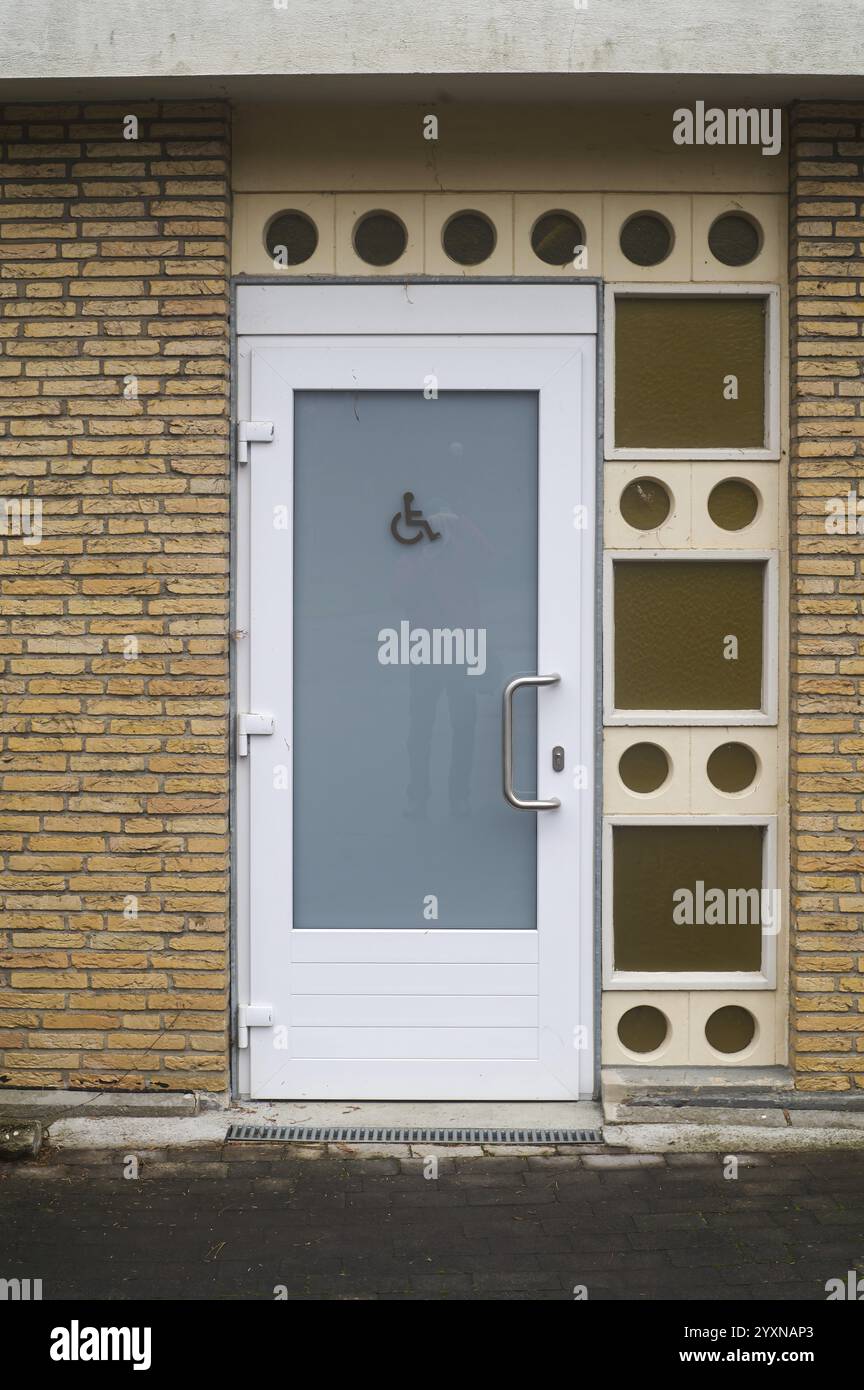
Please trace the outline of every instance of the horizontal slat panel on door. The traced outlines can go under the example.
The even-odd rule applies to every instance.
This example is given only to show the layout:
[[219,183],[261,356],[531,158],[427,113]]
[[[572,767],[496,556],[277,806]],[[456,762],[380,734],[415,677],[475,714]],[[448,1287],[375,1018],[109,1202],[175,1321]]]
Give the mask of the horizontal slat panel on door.
[[536,1028],[369,1028],[291,1028],[291,1049],[295,1058],[447,1058],[533,1058],[537,1056],[538,1042]]
[[378,1026],[481,1027],[536,1027],[538,1020],[538,1000],[536,995],[406,995],[302,995],[294,997],[291,1014],[293,1026]]
[[[329,1058],[305,1058],[274,1065],[272,1050],[261,1061],[262,1084],[273,1098],[307,1098],[344,1100],[361,1096],[381,1100],[403,1100],[420,1084],[424,1098],[432,1100],[537,1100],[537,1058],[428,1059],[415,1057],[407,1059]],[[565,1083],[550,1074],[544,1082],[545,1100],[573,1100],[572,1092]]]
[[293,994],[463,994],[537,994],[538,966],[513,964],[452,965],[448,964],[388,964],[366,963],[342,964],[309,964],[295,963],[291,966]]
[[538,933],[534,931],[409,930],[365,931],[332,929],[328,930],[297,930],[290,933],[291,959],[296,962],[371,962],[394,963],[407,962],[470,963],[474,962],[517,963],[535,962],[538,958]]

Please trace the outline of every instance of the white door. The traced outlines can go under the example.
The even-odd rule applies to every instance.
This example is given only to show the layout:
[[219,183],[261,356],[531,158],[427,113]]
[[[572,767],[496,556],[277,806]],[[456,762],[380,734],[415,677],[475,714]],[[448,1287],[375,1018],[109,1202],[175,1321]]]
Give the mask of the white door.
[[249,944],[238,977],[241,1001],[253,1007],[241,1080],[252,1096],[264,1098],[561,1099],[590,1095],[593,1087],[592,944],[593,863],[595,291],[586,285],[369,285],[243,286],[239,292],[241,418],[273,423],[273,442],[252,443],[239,473],[238,710],[252,731],[238,761],[240,937]]

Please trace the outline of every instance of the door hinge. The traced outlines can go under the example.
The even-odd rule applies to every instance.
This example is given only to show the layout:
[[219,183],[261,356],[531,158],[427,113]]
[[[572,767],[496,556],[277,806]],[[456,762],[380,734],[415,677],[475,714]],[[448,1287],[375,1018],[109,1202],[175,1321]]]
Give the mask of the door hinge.
[[249,1029],[253,1027],[272,1027],[274,1010],[271,1004],[257,1005],[239,1005],[237,1012],[238,1036],[238,1047],[247,1048],[249,1044]]
[[253,712],[237,713],[236,727],[237,757],[248,757],[249,747],[248,740],[250,736],[271,736],[275,730],[275,717],[271,715]]
[[275,433],[274,422],[258,420],[243,420],[237,422],[237,447],[236,456],[238,464],[247,464],[249,459],[248,444],[253,443],[264,443],[273,442]]

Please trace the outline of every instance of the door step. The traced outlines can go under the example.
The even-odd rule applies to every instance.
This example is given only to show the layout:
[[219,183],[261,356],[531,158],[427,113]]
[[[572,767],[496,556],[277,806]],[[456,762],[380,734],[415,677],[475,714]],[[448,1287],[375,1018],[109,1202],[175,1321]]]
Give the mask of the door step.
[[478,1145],[598,1145],[603,1143],[602,1131],[591,1129],[557,1128],[414,1127],[293,1125],[274,1126],[244,1124],[229,1126],[226,1142],[340,1143],[411,1144],[428,1143]]

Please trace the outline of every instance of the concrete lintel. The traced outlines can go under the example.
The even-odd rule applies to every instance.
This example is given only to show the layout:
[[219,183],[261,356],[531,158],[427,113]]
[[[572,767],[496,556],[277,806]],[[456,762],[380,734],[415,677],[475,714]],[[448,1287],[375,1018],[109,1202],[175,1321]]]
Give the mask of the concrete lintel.
[[145,6],[134,0],[78,0],[72,5],[57,5],[54,0],[0,0],[0,65],[7,77],[130,77],[308,74],[443,73],[532,73],[663,74],[701,73],[860,74],[864,71],[864,37],[847,0],[762,0],[712,0],[664,0],[662,5],[611,0],[577,6],[563,0],[534,0],[528,17],[523,0],[440,0],[432,7],[423,0],[328,0],[262,0],[254,5],[241,0],[150,0]]

